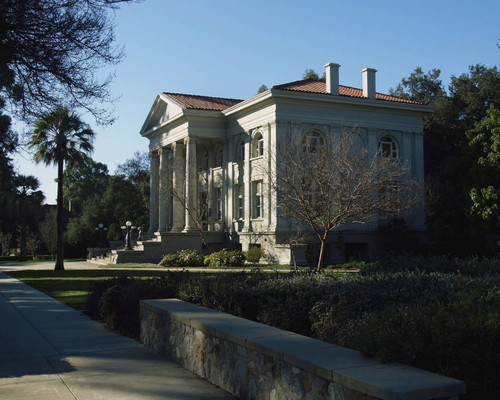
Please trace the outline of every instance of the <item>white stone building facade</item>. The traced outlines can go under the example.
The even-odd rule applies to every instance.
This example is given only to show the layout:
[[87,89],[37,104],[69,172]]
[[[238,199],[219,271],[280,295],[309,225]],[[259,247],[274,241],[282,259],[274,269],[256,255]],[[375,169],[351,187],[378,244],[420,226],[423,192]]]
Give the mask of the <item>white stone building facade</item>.
[[[142,243],[141,253],[145,260],[159,259],[164,254],[187,248],[205,251],[202,238],[212,251],[223,248],[247,250],[251,245],[259,246],[272,261],[288,264],[292,261],[290,239],[297,230],[296,225],[279,215],[277,200],[270,181],[274,165],[278,160],[276,150],[280,144],[292,140],[301,140],[308,135],[316,135],[320,140],[338,136],[347,130],[356,131],[369,153],[374,155],[381,146],[393,156],[404,159],[410,167],[412,178],[423,182],[424,175],[423,154],[423,116],[433,108],[418,103],[375,92],[375,70],[367,68],[362,71],[363,89],[357,89],[339,85],[339,64],[326,64],[326,82],[305,80],[275,86],[247,100],[239,100],[170,93],[159,93],[139,133],[148,139],[151,156],[151,193],[149,233],[152,239]],[[373,258],[379,250],[381,240],[377,222],[365,225],[341,227],[342,243],[365,258]],[[326,262],[344,261],[345,253],[337,251],[339,235],[331,234],[332,241]],[[418,231],[424,228],[423,206],[407,220],[407,224]],[[295,255],[302,262],[304,252],[297,251]],[[297,244],[296,250],[305,248]]]

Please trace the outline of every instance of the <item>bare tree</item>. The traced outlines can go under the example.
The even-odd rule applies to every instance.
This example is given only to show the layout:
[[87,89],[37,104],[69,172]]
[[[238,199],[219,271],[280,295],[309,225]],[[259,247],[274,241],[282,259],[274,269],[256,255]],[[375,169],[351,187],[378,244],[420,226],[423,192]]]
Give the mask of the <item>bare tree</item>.
[[388,157],[380,151],[371,158],[360,143],[360,138],[354,133],[346,133],[330,143],[326,143],[317,137],[310,137],[299,143],[290,143],[276,150],[275,169],[270,177],[271,187],[276,193],[279,208],[298,225],[304,224],[314,231],[321,244],[317,270],[321,270],[325,255],[326,244],[331,230],[346,224],[363,224],[374,221],[381,217],[399,216],[415,207],[421,200],[421,192],[419,183],[411,179],[408,166],[399,159]]
[[39,249],[40,241],[38,235],[28,229],[26,243],[26,247],[28,254],[32,255],[33,260],[36,260],[37,253],[38,247]]

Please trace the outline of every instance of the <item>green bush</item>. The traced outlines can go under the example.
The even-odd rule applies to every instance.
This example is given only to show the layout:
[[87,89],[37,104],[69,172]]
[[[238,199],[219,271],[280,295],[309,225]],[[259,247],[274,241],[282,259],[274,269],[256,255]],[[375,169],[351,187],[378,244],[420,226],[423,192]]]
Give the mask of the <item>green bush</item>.
[[299,274],[276,274],[272,278],[260,281],[255,288],[255,295],[258,300],[257,310],[258,308],[257,320],[262,323],[305,335],[311,335],[309,316],[309,312],[313,305],[322,298],[330,293],[338,279],[335,275],[326,274],[314,275],[303,273]]
[[500,274],[500,258],[494,258],[490,259],[477,257],[470,257],[462,259],[444,256],[418,256],[390,255],[380,262],[369,265],[362,269],[364,274],[371,274],[379,272],[423,271],[427,272],[458,273],[465,275],[477,276],[487,274]]
[[473,277],[456,274],[426,274],[422,272],[402,273],[352,277],[346,281],[346,285],[333,290],[332,294],[317,302],[311,310],[311,328],[317,338],[379,357],[386,361],[396,361],[467,381],[468,395],[463,398],[477,399],[492,398],[499,391],[500,337],[500,298],[499,277]]
[[146,299],[165,298],[169,298],[174,297],[175,290],[173,282],[164,278],[155,278],[157,279],[141,280],[127,279],[110,286],[102,293],[97,306],[99,318],[107,327],[121,333],[138,339],[140,332],[140,322],[139,318],[140,306],[140,300]]
[[[140,298],[174,297],[295,332],[311,335],[320,339],[380,357],[387,361],[396,361],[464,380],[468,388],[464,399],[478,399],[495,398],[500,388],[500,293],[499,274],[478,274],[479,270],[483,271],[495,270],[495,262],[483,260],[447,260],[440,266],[437,258],[421,259],[406,262],[414,267],[426,265],[429,270],[452,268],[453,263],[471,271],[470,274],[430,273],[420,270],[408,271],[369,273],[370,266],[358,273],[334,274],[327,272],[320,274],[295,274],[248,272],[211,274],[207,273],[171,272],[167,278],[148,281],[133,281],[125,278],[111,280],[95,288],[93,304],[100,312],[100,317],[107,325],[137,337],[139,326],[138,306]],[[379,269],[384,270],[385,266],[380,264]]]
[[251,245],[246,253],[246,258],[248,262],[253,263],[259,263],[259,262],[262,257],[262,250],[260,246]]
[[353,260],[348,262],[340,264],[326,266],[324,269],[329,270],[341,269],[346,270],[359,270],[359,271],[371,269],[369,270],[377,270],[379,263],[360,261]]
[[225,249],[218,252],[215,252],[205,257],[204,261],[204,265],[211,267],[239,267],[244,266],[246,260],[246,256],[242,251],[238,250],[229,251]]
[[195,250],[181,250],[174,254],[168,254],[164,256],[159,265],[163,267],[171,267],[169,268],[179,267],[183,268],[188,267],[196,267],[203,266],[203,256]]

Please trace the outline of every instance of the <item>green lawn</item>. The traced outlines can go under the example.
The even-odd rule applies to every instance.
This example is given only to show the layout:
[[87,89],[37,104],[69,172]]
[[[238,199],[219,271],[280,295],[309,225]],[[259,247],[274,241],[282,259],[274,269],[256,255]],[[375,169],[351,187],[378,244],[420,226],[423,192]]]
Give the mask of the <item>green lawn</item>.
[[64,271],[44,270],[9,271],[7,274],[17,279],[71,307],[77,310],[81,310],[85,309],[85,305],[89,290],[96,281],[105,280],[110,278],[123,276],[147,278],[164,276],[168,271],[155,271],[138,269],[134,270],[106,270],[94,269],[92,270],[68,270]]

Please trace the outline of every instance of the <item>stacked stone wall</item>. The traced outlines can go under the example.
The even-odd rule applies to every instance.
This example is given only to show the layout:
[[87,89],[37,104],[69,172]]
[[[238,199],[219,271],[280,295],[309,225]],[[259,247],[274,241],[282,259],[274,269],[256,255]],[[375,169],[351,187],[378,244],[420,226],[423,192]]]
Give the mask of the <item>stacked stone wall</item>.
[[[296,399],[319,400],[430,399],[458,399],[458,395],[466,390],[462,382],[405,366],[391,365],[384,367],[377,359],[364,357],[359,353],[298,335],[173,299],[165,300],[149,300],[141,302],[141,342],[232,394],[244,399],[292,400]],[[371,366],[378,377],[363,376]],[[320,354],[316,365],[311,354]],[[293,349],[289,352],[281,351],[287,347]],[[353,373],[357,366],[361,373]],[[401,385],[401,378],[409,383]],[[331,360],[326,356],[331,353]]]

